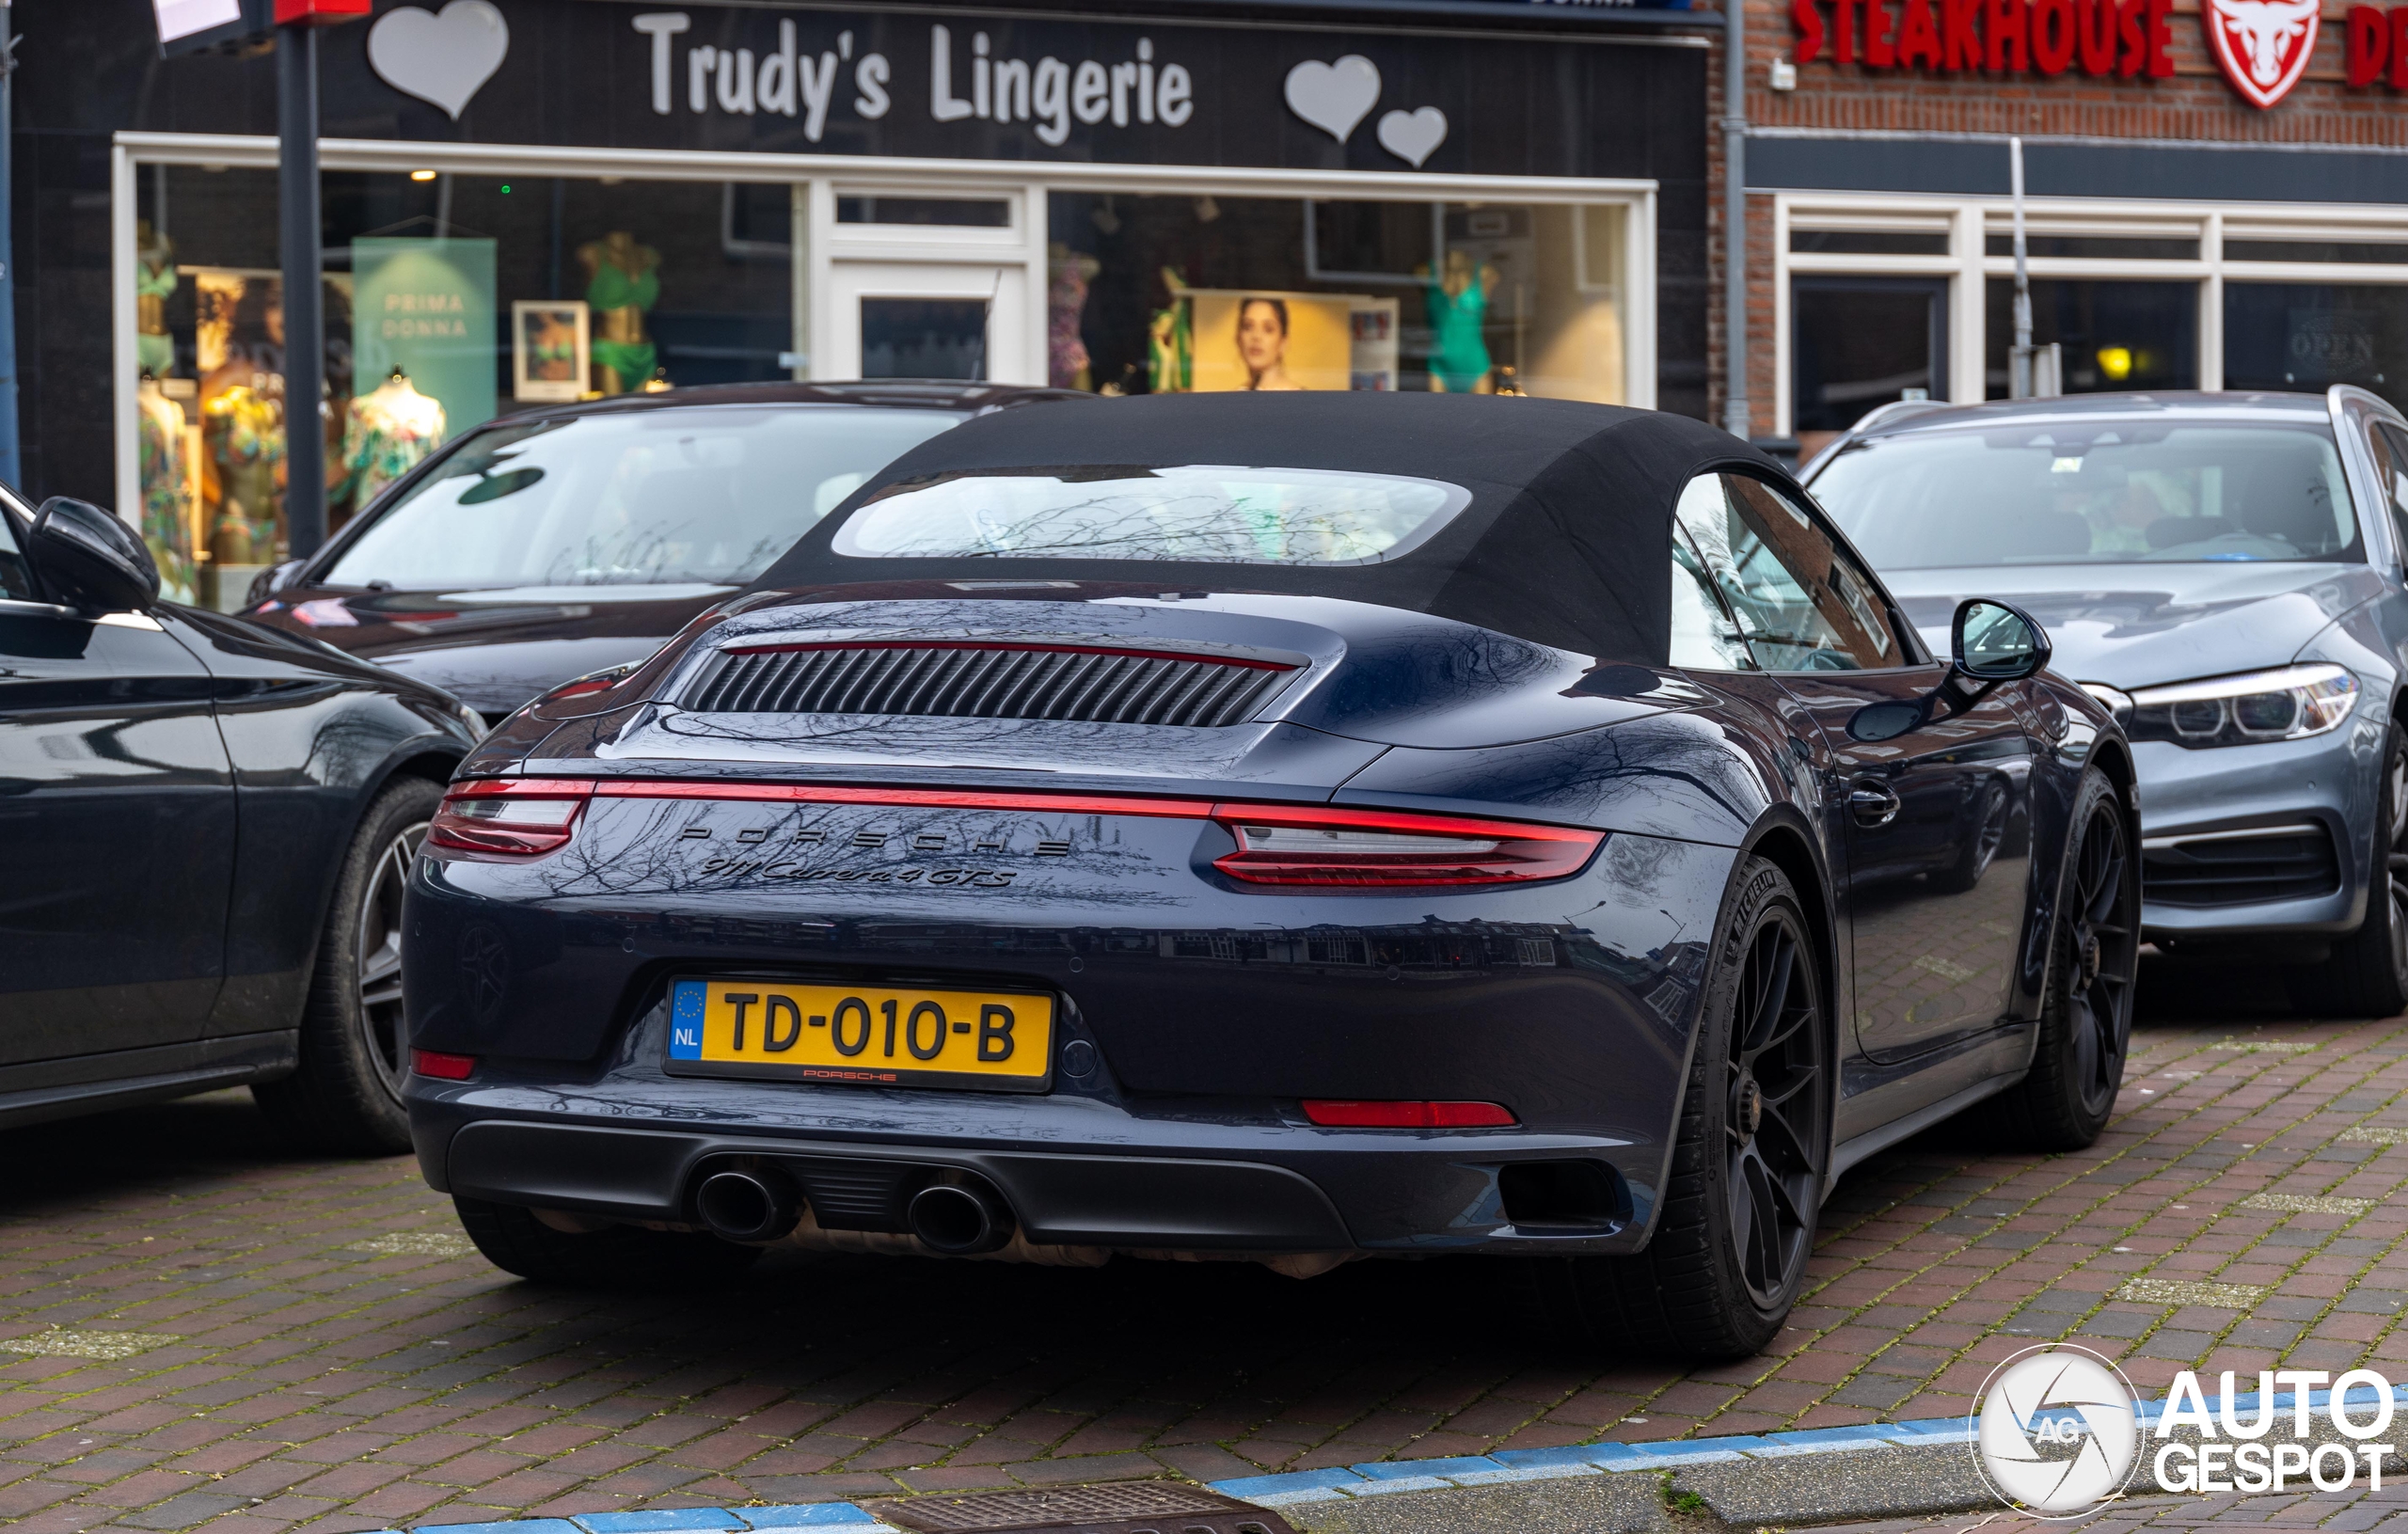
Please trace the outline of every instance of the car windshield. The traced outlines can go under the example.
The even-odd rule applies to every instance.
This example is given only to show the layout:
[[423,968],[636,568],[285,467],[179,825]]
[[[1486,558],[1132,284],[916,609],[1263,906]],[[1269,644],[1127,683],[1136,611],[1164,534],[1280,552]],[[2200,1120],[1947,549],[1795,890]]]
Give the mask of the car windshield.
[[1471,498],[1468,490],[1443,482],[1368,473],[1220,466],[1101,466],[954,476],[888,491],[852,514],[832,541],[837,554],[868,558],[988,558],[1310,564],[1370,563],[1399,556],[1428,538]]
[[1812,490],[1877,570],[1960,566],[2174,561],[2333,560],[2353,554],[2356,535],[2343,474],[2329,430],[2308,425],[2174,424],[2163,420],[2105,420],[1927,432],[1868,439],[1841,452],[1815,477]]
[[964,418],[960,412],[838,405],[712,405],[495,424],[479,431],[427,478],[380,512],[323,578],[331,585],[436,590],[746,583],[886,463]]

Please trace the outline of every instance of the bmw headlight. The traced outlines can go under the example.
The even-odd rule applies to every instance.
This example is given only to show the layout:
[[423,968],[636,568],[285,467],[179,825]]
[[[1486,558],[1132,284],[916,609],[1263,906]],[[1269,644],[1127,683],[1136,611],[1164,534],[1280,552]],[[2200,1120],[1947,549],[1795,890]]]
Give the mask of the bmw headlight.
[[2132,690],[2129,714],[2122,717],[2129,737],[2134,740],[2161,740],[2198,748],[2290,740],[2321,735],[2336,728],[2352,713],[2360,687],[2347,668],[2332,663],[2314,663]]

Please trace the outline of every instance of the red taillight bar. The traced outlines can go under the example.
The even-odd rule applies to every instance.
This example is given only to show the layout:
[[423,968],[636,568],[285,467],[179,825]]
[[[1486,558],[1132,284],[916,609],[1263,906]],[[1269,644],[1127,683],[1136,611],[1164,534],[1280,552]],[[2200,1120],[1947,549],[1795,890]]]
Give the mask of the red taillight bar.
[[[577,817],[514,828],[504,808],[480,814],[466,807],[474,801],[495,799],[583,802],[592,799],[677,799],[1000,810],[1212,820],[1229,826],[1241,847],[1216,860],[1214,867],[1234,879],[1256,884],[1373,887],[1493,884],[1560,878],[1579,871],[1606,838],[1601,831],[1529,823],[1372,809],[1105,795],[659,780],[486,779],[454,784],[429,832],[429,843],[456,851],[510,857],[539,856],[567,844]],[[1485,851],[1371,846],[1266,850],[1247,846],[1247,826],[1493,842]]]

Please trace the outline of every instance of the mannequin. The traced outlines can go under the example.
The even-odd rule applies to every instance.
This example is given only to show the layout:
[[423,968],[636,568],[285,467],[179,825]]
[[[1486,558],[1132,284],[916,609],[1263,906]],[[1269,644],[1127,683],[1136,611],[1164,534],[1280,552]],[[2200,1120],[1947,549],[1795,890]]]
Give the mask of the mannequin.
[[1483,262],[1476,267],[1468,252],[1453,248],[1446,254],[1442,274],[1434,279],[1427,263],[1416,267],[1416,276],[1423,279],[1433,342],[1429,360],[1432,390],[1450,392],[1490,392],[1493,360],[1484,341],[1483,327],[1489,302],[1501,278],[1497,267]]
[[286,448],[282,405],[278,377],[254,370],[245,381],[222,386],[204,406],[204,434],[217,490],[217,514],[210,534],[212,561],[218,566],[274,563],[281,538],[280,482]]
[[1194,342],[1192,329],[1192,306],[1186,296],[1186,284],[1180,270],[1166,266],[1159,273],[1170,298],[1168,307],[1152,312],[1149,326],[1149,388],[1153,393],[1186,392],[1193,387]]
[[136,242],[139,257],[135,277],[137,303],[137,358],[140,365],[153,379],[170,375],[174,363],[174,345],[167,327],[165,311],[166,300],[176,293],[181,280],[174,263],[174,245],[165,235],[155,235],[149,220],[137,223]]
[[139,459],[142,505],[142,534],[162,577],[162,594],[170,601],[193,602],[197,593],[183,410],[161,391],[155,373],[145,368],[138,388]]
[[1052,387],[1092,391],[1091,359],[1081,335],[1083,314],[1090,284],[1101,272],[1101,263],[1090,254],[1074,251],[1060,241],[1049,245],[1049,376]]
[[364,508],[383,488],[408,472],[443,442],[448,425],[441,403],[418,391],[404,371],[397,366],[375,390],[352,400],[340,458],[346,476],[336,496],[348,496],[354,508]]
[[633,391],[656,376],[657,348],[645,331],[644,316],[658,301],[660,253],[653,247],[637,245],[633,234],[621,230],[578,247],[578,256],[587,274],[586,299],[594,318],[591,349],[594,387],[605,396]]

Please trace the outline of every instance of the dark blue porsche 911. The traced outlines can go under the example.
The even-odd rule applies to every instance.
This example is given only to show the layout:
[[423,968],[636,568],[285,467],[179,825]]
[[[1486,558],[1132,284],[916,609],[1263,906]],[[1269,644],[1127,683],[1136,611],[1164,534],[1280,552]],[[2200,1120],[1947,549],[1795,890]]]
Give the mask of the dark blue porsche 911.
[[1768,1341],[1798,1292],[1820,1201],[1848,1165],[1930,1123],[1971,1110],[2004,1143],[2052,1149],[2090,1143],[2114,1107],[2128,1043],[2138,899],[2128,747],[2093,699],[2045,672],[2047,638],[2011,607],[1966,601],[1951,663],[1935,662],[1843,539],[1782,471],[1722,433],[1672,416],[1522,398],[1291,394],[1178,396],[1029,408],[970,422],[911,451],[834,509],[747,593],[705,613],[647,662],[562,686],[514,716],[463,766],[416,865],[406,908],[411,1118],[423,1168],[493,1261],[542,1281],[692,1284],[780,1245],[1092,1266],[1117,1256],[1253,1260],[1304,1277],[1359,1257],[1478,1253],[1514,1257],[1534,1299],[1573,1336],[1687,1355],[1739,1355]]

